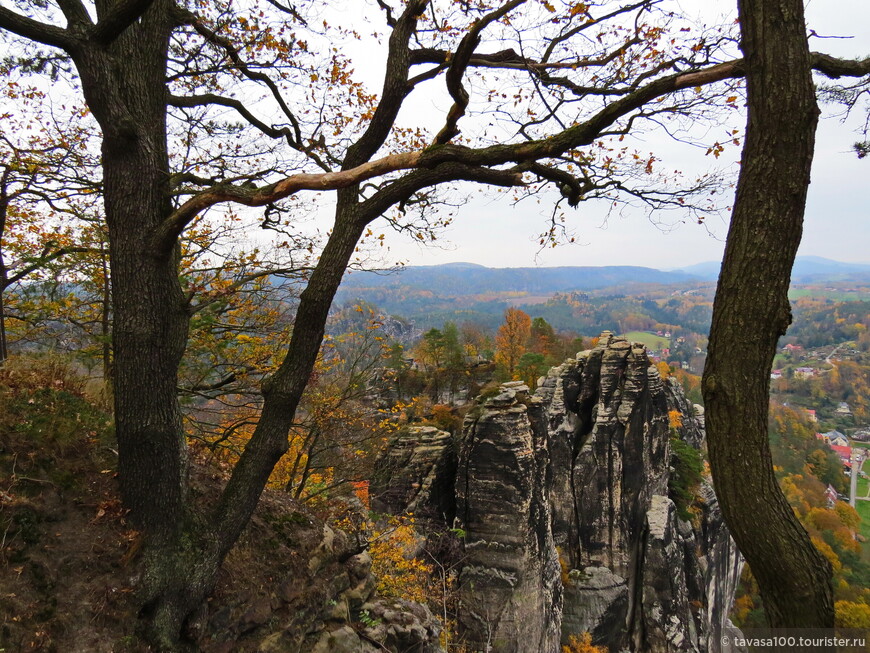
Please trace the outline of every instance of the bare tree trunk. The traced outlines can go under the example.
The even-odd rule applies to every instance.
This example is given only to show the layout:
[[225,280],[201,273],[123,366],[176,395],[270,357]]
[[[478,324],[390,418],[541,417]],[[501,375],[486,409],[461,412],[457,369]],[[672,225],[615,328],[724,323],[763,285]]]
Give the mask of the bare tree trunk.
[[[0,285],[0,367],[7,360],[8,356],[5,320],[5,312],[4,293],[5,289]],[[2,271],[2,260],[0,260],[0,271]]]
[[3,183],[0,187],[0,367],[8,357],[7,341],[5,321],[5,307],[4,296],[5,292],[8,287],[8,275],[7,270],[3,256],[2,245],[2,238],[5,232],[9,203],[4,176]]
[[715,300],[703,389],[712,473],[727,524],[759,583],[769,624],[774,627],[834,627],[831,566],[815,548],[779,488],[772,467],[768,436],[769,374],[778,339],[792,320],[787,294],[791,270],[800,240],[818,113],[811,76],[802,0],[739,0],[748,94],[748,125],[736,198]]
[[[104,387],[108,397],[112,397],[112,360],[111,331],[111,287],[108,256],[104,251],[101,255],[101,267],[103,286],[101,302],[101,337],[103,380]],[[104,250],[106,243],[101,243]]]

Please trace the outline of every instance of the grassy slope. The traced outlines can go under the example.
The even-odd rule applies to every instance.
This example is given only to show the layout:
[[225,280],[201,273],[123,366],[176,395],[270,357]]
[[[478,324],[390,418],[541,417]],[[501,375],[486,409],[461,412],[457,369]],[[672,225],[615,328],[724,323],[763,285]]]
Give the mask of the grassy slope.
[[[856,508],[861,518],[860,532],[864,539],[862,548],[864,560],[870,560],[870,500],[866,501],[857,500],[856,503]],[[857,496],[866,496],[868,488],[868,479],[859,477],[857,491]],[[863,464],[863,470],[870,475],[870,459]]]
[[670,339],[646,332],[636,331],[625,333],[625,337],[630,341],[635,342],[640,342],[647,346],[647,348],[654,350],[670,347]]

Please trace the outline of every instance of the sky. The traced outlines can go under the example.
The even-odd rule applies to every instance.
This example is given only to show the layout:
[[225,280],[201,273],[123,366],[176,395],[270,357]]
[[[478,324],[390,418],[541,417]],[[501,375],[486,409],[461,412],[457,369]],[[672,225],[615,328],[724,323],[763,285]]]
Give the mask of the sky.
[[[583,204],[567,213],[576,243],[542,251],[535,236],[543,230],[550,207],[527,202],[514,206],[503,197],[475,192],[471,200],[458,211],[454,223],[444,234],[437,247],[421,247],[403,235],[387,233],[388,263],[403,262],[410,265],[429,265],[456,262],[471,262],[492,267],[639,265],[669,270],[702,262],[721,260],[727,228],[727,214],[708,217],[702,226],[690,220],[682,222],[673,214],[649,217],[645,211],[629,211],[606,218],[603,207]],[[807,207],[804,238],[798,255],[812,255],[850,262],[870,262],[870,200],[866,189],[870,178],[870,158],[858,160],[851,148],[863,116],[855,115],[845,122],[834,113],[836,108],[823,105]],[[808,27],[824,38],[812,38],[811,49],[849,58],[870,56],[870,2],[866,0],[811,0],[806,3]],[[711,159],[701,149],[682,147],[655,137],[638,147],[656,151],[668,165],[674,165],[691,174],[710,169]],[[731,148],[716,163],[736,176],[739,148]],[[681,0],[687,11],[714,4],[721,10],[725,3],[709,3],[705,0]],[[744,117],[734,115],[735,125],[742,129]]]

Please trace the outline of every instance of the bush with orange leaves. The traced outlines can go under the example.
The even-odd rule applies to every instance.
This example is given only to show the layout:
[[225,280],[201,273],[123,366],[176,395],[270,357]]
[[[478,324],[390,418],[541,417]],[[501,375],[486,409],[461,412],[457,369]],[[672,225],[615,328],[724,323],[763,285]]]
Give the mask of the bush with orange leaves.
[[607,647],[593,645],[590,632],[584,632],[578,635],[571,635],[568,644],[562,646],[562,653],[608,653]]

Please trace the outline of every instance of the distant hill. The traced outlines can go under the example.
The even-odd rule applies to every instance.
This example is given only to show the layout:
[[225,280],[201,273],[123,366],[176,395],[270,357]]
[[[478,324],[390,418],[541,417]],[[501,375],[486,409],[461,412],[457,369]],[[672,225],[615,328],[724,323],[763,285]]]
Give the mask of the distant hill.
[[[700,282],[699,278],[683,272],[667,272],[638,266],[523,268],[489,268],[469,262],[432,266],[413,266],[390,272],[356,272],[347,276],[339,289],[336,299],[339,306],[356,301],[364,301],[375,305],[386,313],[411,319],[418,328],[440,326],[446,321],[464,322],[471,321],[494,329],[501,321],[506,306],[536,305],[551,299],[555,293],[589,292],[612,288],[620,294],[640,288],[642,284],[673,285],[693,285]],[[569,309],[563,319],[547,314],[556,328],[570,328],[573,323]]]
[[[545,317],[556,329],[594,330],[604,328],[618,329],[618,322],[610,323],[616,314],[644,314],[664,323],[681,324],[701,333],[707,330],[711,302],[701,302],[679,320],[661,301],[649,302],[652,292],[661,300],[675,294],[711,297],[720,266],[719,262],[707,262],[678,270],[664,271],[640,266],[490,268],[472,263],[455,263],[432,266],[411,266],[388,272],[355,272],[347,275],[337,294],[337,306],[359,301],[369,302],[386,313],[411,320],[413,330],[440,327],[445,321],[474,322],[493,329],[500,324],[506,307],[517,306],[534,315]],[[843,263],[817,257],[799,257],[795,267],[795,283],[814,284],[841,281],[870,283],[870,265]],[[580,299],[586,306],[582,320],[572,303],[578,300],[572,293],[595,295]],[[554,302],[554,294],[565,295],[563,299]]]
[[410,266],[390,273],[358,272],[348,275],[340,289],[340,296],[347,298],[353,295],[355,291],[366,289],[402,288],[426,290],[441,296],[462,296],[493,292],[521,292],[547,295],[558,292],[595,290],[619,285],[640,283],[673,284],[690,282],[700,280],[696,275],[680,271],[667,272],[650,268],[633,266],[510,268],[489,268],[471,263],[451,263],[437,266]]
[[[807,283],[831,281],[870,281],[870,264],[847,263],[816,256],[798,256],[795,262],[792,275],[792,283]],[[715,281],[718,277],[720,266],[720,262],[710,261],[682,268],[673,271],[689,274],[708,281]]]

